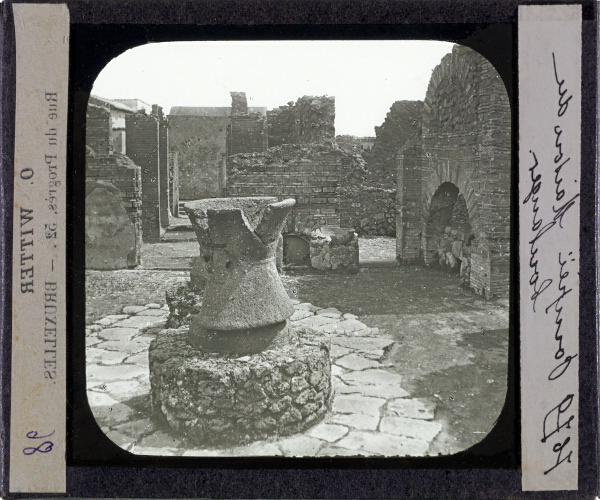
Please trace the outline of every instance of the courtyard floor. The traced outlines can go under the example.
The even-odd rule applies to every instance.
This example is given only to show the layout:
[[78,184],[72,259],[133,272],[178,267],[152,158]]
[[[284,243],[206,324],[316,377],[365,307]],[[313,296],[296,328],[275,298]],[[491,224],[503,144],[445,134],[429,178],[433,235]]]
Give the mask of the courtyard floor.
[[[168,312],[164,305],[164,293],[169,285],[188,281],[189,273],[183,270],[88,271],[86,275],[87,365],[88,398],[98,423],[118,445],[134,453],[213,456],[278,455],[292,456],[343,455],[402,455],[451,454],[470,447],[485,437],[501,411],[506,393],[508,342],[508,301],[488,302],[459,287],[458,277],[443,271],[404,266],[391,268],[365,267],[356,275],[296,273],[282,276],[284,285],[296,304],[295,321],[307,322],[330,333],[332,337],[332,368],[335,391],[332,410],[324,422],[304,433],[279,440],[260,442],[234,449],[201,449],[188,445],[155,422],[150,411],[147,349],[151,340],[163,326]],[[378,242],[375,237],[370,247],[380,250],[385,261],[391,238]]]

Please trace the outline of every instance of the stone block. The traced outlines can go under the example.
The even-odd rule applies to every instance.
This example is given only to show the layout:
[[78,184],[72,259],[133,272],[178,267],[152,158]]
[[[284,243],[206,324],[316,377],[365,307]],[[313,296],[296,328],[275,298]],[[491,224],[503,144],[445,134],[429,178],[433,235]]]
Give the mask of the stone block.
[[123,193],[109,182],[97,181],[86,187],[85,212],[85,245],[86,269],[124,269],[137,265],[138,239],[135,226],[130,220],[127,212],[122,202]]

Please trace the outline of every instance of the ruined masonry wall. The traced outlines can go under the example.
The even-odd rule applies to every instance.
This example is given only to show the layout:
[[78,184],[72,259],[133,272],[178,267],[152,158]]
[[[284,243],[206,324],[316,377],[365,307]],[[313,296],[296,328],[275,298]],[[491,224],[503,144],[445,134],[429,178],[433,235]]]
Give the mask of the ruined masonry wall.
[[302,96],[296,102],[268,111],[269,147],[275,147],[284,144],[299,144],[320,143],[327,140],[335,140],[335,98],[331,96]]
[[231,119],[230,132],[228,135],[228,156],[243,153],[262,152],[267,149],[267,124],[266,117],[257,113],[243,115],[233,115]]
[[343,187],[340,192],[340,222],[342,227],[354,228],[359,236],[369,235],[390,236],[396,236],[396,190],[371,187]]
[[86,116],[86,144],[88,148],[86,154],[86,181],[107,181],[114,185],[122,194],[122,204],[125,209],[130,220],[134,226],[136,234],[136,250],[135,261],[132,265],[140,264],[140,255],[142,243],[142,227],[141,223],[142,205],[141,168],[134,163],[130,158],[122,154],[112,152],[110,145],[112,136],[110,132],[110,112],[104,108],[89,104]]
[[339,206],[339,187],[343,177],[342,158],[350,155],[330,146],[320,145],[286,145],[279,148],[269,148],[266,152],[258,154],[241,154],[228,158],[228,185],[225,191],[227,196],[276,196],[281,199],[293,197],[297,202],[287,219],[284,233],[289,232],[303,233],[325,225],[339,226],[340,221]]
[[179,176],[179,199],[184,200],[193,200],[220,196],[224,180],[223,175],[223,166],[227,152],[227,128],[231,120],[229,116],[221,117],[187,116],[169,115],[169,152],[178,154]]

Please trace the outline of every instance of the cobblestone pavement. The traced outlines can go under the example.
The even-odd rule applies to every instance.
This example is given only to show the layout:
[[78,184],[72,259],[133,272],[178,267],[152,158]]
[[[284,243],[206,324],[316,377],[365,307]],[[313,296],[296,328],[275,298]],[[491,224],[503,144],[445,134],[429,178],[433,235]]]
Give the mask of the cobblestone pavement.
[[220,449],[194,447],[156,422],[150,412],[150,390],[148,360],[148,348],[151,341],[165,325],[169,310],[166,305],[124,306],[122,314],[107,316],[86,327],[87,394],[90,406],[98,423],[107,436],[120,447],[135,454],[146,455],[213,456],[426,456],[432,442],[442,429],[442,424],[435,420],[435,401],[424,398],[412,398],[401,386],[401,376],[393,372],[385,355],[395,342],[381,335],[378,329],[368,327],[351,314],[344,314],[333,308],[325,309],[295,301],[295,311],[290,320],[329,333],[331,337],[332,378],[334,393],[331,410],[322,422],[302,433],[288,437],[255,442],[248,445]]

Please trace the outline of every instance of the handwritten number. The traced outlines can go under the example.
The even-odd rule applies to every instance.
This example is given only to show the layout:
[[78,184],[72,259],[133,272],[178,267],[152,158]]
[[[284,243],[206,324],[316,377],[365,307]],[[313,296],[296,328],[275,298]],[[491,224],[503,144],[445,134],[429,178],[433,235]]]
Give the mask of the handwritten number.
[[[54,444],[50,441],[44,441],[36,447],[27,447],[22,450],[25,455],[31,455],[37,452],[42,453],[47,453],[52,451]],[[49,435],[40,436],[37,431],[31,431],[26,434],[27,438],[32,439],[45,439],[53,435],[56,431],[52,431]]]
[[26,436],[30,439],[44,439],[49,437],[53,435],[55,431],[45,436],[38,436],[38,435],[37,431],[29,431]]

